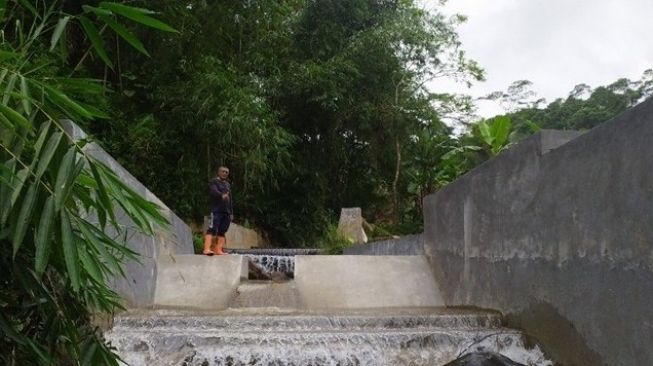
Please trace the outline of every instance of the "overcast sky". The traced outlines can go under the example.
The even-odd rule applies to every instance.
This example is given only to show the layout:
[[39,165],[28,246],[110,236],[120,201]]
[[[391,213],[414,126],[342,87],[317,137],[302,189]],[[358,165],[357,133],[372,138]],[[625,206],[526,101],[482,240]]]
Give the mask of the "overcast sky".
[[[586,83],[593,87],[608,84],[622,77],[639,79],[645,69],[653,68],[653,0],[450,0],[444,8],[446,12],[466,14],[470,19],[459,28],[460,37],[469,57],[476,60],[486,71],[487,81],[468,90],[464,87],[453,86],[440,82],[430,85],[434,89],[454,89],[476,96],[485,95],[492,91],[506,89],[514,80],[527,79],[534,83],[533,87],[539,96],[551,101],[558,97],[565,97],[577,84]],[[488,117],[501,111],[498,107],[484,103],[478,113]],[[429,8],[438,1],[422,0]]]

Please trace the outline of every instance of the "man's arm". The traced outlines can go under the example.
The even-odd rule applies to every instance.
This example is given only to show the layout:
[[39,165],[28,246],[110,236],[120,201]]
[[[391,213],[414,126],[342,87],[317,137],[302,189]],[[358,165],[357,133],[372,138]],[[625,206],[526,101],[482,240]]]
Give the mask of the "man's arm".
[[221,193],[218,186],[215,181],[210,181],[209,184],[209,193],[211,197],[216,198],[220,198],[221,194]]
[[231,192],[229,192],[229,196],[230,214],[230,221],[233,221],[234,217],[233,204],[233,200]]

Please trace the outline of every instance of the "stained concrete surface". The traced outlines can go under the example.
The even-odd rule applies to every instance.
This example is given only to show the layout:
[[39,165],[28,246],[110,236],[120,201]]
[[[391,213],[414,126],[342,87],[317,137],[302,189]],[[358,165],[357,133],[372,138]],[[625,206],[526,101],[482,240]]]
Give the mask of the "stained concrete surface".
[[419,235],[408,235],[393,239],[384,240],[355,245],[345,248],[343,253],[346,255],[424,255],[424,246],[423,237],[420,233]]
[[216,310],[226,309],[235,295],[241,279],[247,278],[247,261],[243,256],[237,255],[218,256],[188,255],[178,255],[176,256],[163,256],[159,258],[158,278],[156,282],[155,306],[193,309]]
[[540,342],[554,359],[564,365],[653,365],[653,327],[650,320],[653,316],[653,201],[653,100],[649,100],[579,137],[544,130],[480,166],[453,183],[425,199],[425,249],[447,305],[468,305],[500,310],[507,315],[508,325],[522,328]]
[[396,307],[420,307],[443,306],[443,300],[425,256],[363,256],[357,255],[327,256],[314,255],[310,256],[295,256],[295,283],[302,300],[308,309],[342,309]]

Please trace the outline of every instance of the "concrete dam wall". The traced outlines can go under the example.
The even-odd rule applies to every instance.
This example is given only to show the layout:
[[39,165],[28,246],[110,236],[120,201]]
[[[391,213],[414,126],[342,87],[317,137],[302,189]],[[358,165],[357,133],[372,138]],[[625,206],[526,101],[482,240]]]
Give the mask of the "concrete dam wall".
[[[170,224],[169,230],[156,229],[156,235],[152,236],[133,229],[126,229],[126,237],[122,237],[129,248],[140,254],[139,261],[127,260],[124,265],[125,278],[117,277],[110,280],[111,287],[121,295],[127,307],[147,307],[154,304],[156,283],[159,265],[158,257],[168,257],[180,254],[193,254],[191,231],[187,224],[181,219],[148,189],[96,143],[92,142],[85,145],[84,151],[106,165],[128,186],[143,197],[159,206],[163,215],[167,218]],[[86,134],[81,128],[71,121],[65,119],[64,125],[72,137],[77,140],[87,138]],[[119,206],[115,204],[116,216],[120,224],[128,228],[135,225],[122,211]],[[116,232],[108,232],[109,235],[118,236]]]
[[543,344],[554,360],[566,365],[653,365],[653,237],[653,100],[649,100],[583,135],[557,131],[542,131],[475,169],[458,180],[425,199],[425,249],[447,306],[464,305],[495,309],[504,313],[509,326],[523,329]]

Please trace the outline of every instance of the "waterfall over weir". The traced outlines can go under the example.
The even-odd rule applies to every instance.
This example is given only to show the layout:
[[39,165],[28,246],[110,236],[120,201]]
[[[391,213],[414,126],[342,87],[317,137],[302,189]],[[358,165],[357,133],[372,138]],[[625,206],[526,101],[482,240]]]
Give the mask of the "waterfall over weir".
[[525,349],[522,334],[518,331],[501,328],[499,314],[438,309],[383,309],[343,312],[296,312],[267,309],[237,311],[233,310],[203,314],[159,311],[127,313],[116,318],[114,328],[106,336],[117,348],[124,361],[133,366],[148,365],[210,366],[217,365],[273,365],[277,366],[324,365],[352,366],[357,365],[443,365],[467,353],[478,351],[498,352],[524,365],[551,365],[537,348],[530,350]]
[[243,254],[250,262],[258,267],[262,271],[267,274],[280,273],[284,274],[288,278],[294,278],[295,262],[295,256],[279,255],[255,254]]

